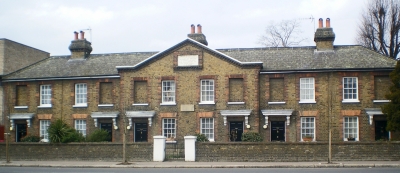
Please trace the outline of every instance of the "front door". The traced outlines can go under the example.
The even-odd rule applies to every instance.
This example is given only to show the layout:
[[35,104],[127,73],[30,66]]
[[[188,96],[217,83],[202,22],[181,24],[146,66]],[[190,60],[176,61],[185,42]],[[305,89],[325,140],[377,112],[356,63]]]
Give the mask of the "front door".
[[243,132],[243,122],[241,121],[234,121],[230,122],[230,141],[242,141],[241,139]]
[[108,132],[108,136],[107,141],[111,142],[112,140],[112,123],[101,123],[100,128],[107,131]]
[[386,131],[387,121],[375,121],[375,138],[376,142],[378,140],[389,140],[389,133]]
[[135,123],[135,129],[134,133],[135,131],[134,137],[135,135],[135,142],[147,142],[147,138],[148,124],[146,123]]
[[21,138],[25,137],[27,134],[27,125],[25,124],[16,124],[16,142],[20,142],[21,140]]
[[285,141],[285,121],[271,121],[271,141]]

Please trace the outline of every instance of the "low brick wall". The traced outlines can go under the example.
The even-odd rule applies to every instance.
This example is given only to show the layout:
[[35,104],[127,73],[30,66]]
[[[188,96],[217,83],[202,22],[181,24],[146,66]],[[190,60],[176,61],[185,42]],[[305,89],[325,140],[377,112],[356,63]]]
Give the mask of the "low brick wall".
[[[200,142],[196,142],[196,161],[207,162],[220,162],[224,161],[233,162],[291,162],[314,161],[327,161],[328,155],[328,143],[322,142],[315,142],[305,143],[301,142],[293,143],[247,143],[234,142],[236,143]],[[81,160],[104,161],[122,161],[122,143],[81,143],[59,144],[37,143],[12,143],[10,146],[10,154],[11,160]],[[400,142],[375,142],[369,143],[355,142],[332,143],[332,161],[400,161]],[[153,161],[153,143],[130,143],[126,145],[126,152],[128,161]],[[5,143],[0,143],[0,160],[5,160]],[[171,150],[171,146],[167,146],[167,151]]]
[[[13,160],[77,160],[112,161],[122,161],[122,150],[123,146],[122,143],[81,143],[59,144],[37,143],[10,143],[10,159]],[[126,154],[128,161],[153,161],[153,143],[130,143],[126,145]],[[5,143],[0,143],[0,160],[6,160],[5,151],[6,147]]]
[[[196,142],[196,161],[207,162],[229,161],[232,162],[291,162],[314,161],[328,161],[328,143],[322,142],[314,142],[306,143],[302,142],[294,143],[232,143],[212,143],[210,142],[202,143]],[[400,142],[375,142],[371,143],[353,142],[342,142],[340,143],[332,143],[332,161],[396,161],[400,160]]]

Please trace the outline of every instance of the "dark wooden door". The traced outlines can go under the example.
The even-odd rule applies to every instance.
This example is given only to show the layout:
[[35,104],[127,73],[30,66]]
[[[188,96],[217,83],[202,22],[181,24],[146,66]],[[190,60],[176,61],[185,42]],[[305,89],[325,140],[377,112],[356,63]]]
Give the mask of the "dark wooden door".
[[113,127],[112,123],[101,123],[100,128],[107,131],[108,132],[108,136],[107,141],[111,142],[112,140],[112,128],[113,130],[112,125]]
[[271,141],[285,141],[285,122],[283,121],[271,121]]
[[134,133],[135,138],[135,142],[146,142],[149,140],[147,139],[148,133],[148,124],[146,123],[135,123],[135,135]]
[[388,140],[389,138],[389,134],[387,130],[386,132],[387,121],[375,121],[375,140]]
[[25,137],[27,134],[27,125],[25,124],[16,124],[16,142],[20,142],[21,140],[21,138]]
[[243,130],[243,122],[239,121],[233,121],[231,122],[230,123],[230,141],[242,141],[241,136],[242,138]]

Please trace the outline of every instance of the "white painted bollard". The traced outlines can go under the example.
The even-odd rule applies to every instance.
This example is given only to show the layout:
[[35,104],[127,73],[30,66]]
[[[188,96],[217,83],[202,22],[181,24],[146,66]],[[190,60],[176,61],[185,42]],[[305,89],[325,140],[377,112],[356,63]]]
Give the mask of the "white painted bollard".
[[156,161],[163,162],[165,158],[165,145],[166,137],[164,136],[153,136],[154,141],[153,144],[153,161]]
[[195,136],[186,136],[184,137],[185,143],[185,161],[195,161],[195,144],[197,137]]

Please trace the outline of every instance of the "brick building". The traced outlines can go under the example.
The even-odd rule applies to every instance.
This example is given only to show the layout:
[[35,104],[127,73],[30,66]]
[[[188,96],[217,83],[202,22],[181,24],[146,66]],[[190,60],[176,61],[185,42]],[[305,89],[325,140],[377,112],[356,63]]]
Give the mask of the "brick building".
[[[49,53],[33,48],[8,39],[0,38],[0,77],[11,73],[25,67],[42,60],[47,58],[51,55]],[[4,90],[2,85],[0,85],[0,141],[4,140],[3,134],[4,136],[4,132],[5,116],[6,114],[4,110]]]
[[314,141],[327,141],[331,129],[333,141],[365,141],[386,140],[394,136],[385,130],[386,121],[379,107],[386,102],[384,95],[388,90],[390,83],[388,75],[395,67],[396,61],[360,46],[337,46],[333,44],[335,36],[328,19],[324,28],[322,18],[319,27],[315,33],[316,46],[288,48],[268,48],[210,49],[201,27],[192,25],[188,38],[164,51],[105,54],[90,54],[92,48],[82,32],[80,39],[75,32],[75,38],[70,44],[71,56],[54,56],[16,72],[3,77],[3,83],[6,93],[5,97],[7,108],[10,113],[9,123],[13,128],[13,140],[18,141],[26,133],[47,137],[46,128],[52,121],[61,118],[85,135],[99,128],[107,129],[112,135],[112,141],[121,142],[124,129],[128,129],[128,142],[152,141],[154,135],[165,135],[170,142],[182,142],[184,136],[202,132],[213,142],[240,141],[244,132],[258,132],[263,136],[264,142],[277,141],[297,142],[308,136]]

